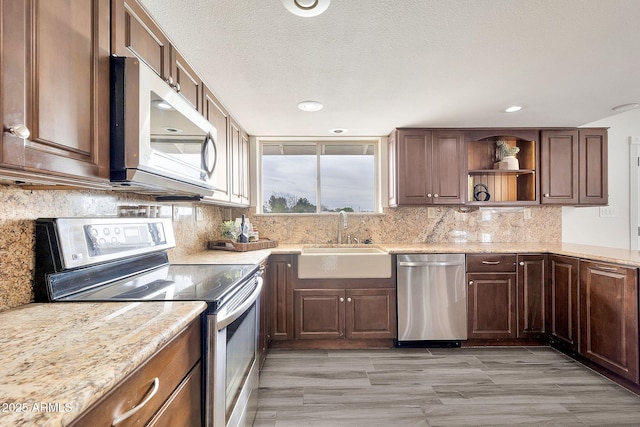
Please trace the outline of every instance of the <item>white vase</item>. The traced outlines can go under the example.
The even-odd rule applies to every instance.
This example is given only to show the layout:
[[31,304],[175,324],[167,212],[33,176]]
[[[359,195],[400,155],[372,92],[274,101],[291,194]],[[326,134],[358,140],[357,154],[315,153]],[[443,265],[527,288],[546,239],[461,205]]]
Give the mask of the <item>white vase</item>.
[[510,170],[518,170],[519,168],[519,163],[518,159],[514,156],[504,156],[502,160],[503,162],[507,162],[507,169]]

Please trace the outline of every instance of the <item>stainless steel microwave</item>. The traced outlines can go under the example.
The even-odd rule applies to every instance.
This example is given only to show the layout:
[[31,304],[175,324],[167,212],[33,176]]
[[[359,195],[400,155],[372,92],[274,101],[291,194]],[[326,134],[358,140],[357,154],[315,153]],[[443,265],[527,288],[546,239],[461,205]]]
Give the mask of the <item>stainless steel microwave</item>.
[[149,67],[137,58],[113,56],[111,60],[111,146],[110,165],[111,181],[114,186],[140,191],[159,196],[174,196],[194,198],[212,195],[215,189],[214,174],[217,158],[216,142],[217,132],[214,126],[209,122]]

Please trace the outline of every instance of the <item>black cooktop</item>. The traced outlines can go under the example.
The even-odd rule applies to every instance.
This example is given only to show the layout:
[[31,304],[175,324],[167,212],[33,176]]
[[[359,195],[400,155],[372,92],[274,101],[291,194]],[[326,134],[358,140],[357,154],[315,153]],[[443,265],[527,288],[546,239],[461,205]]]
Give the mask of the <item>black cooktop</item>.
[[212,265],[190,264],[167,264],[148,271],[68,295],[57,300],[60,301],[193,301],[216,302],[232,294],[239,284],[256,273],[260,266],[247,264]]

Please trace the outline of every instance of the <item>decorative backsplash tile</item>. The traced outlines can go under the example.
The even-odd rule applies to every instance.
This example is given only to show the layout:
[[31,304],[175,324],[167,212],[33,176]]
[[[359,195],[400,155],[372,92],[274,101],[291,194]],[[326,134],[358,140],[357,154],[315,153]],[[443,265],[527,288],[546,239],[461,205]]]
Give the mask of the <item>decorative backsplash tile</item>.
[[[381,215],[347,213],[348,228],[342,230],[344,244],[348,234],[362,242],[366,239],[381,243],[475,242],[560,242],[562,233],[561,227],[562,215],[561,207],[502,208],[492,209],[471,209],[465,212],[459,208],[439,207],[433,209],[433,218],[429,218],[429,210],[425,207],[404,207],[400,208],[386,208]],[[251,222],[259,229],[261,237],[268,237],[282,242],[312,244],[337,243],[338,214],[324,214],[320,215],[255,215],[250,217]],[[525,220],[525,214],[531,217]]]
[[[458,208],[433,207],[433,218],[429,218],[429,209],[422,207],[386,208],[384,213],[376,215],[348,213],[348,229],[343,230],[343,244],[349,235],[363,243],[366,238],[379,243],[446,242],[561,242],[561,207],[528,207],[531,219],[524,219],[524,209],[474,210],[462,213]],[[116,216],[122,211],[130,211],[130,206],[158,206],[165,216],[172,213],[171,205],[157,203],[153,198],[121,192],[70,190],[29,190],[9,185],[0,185],[0,311],[31,302],[34,264],[34,241],[35,219],[42,217],[81,217]],[[259,230],[261,237],[268,237],[283,243],[323,244],[337,241],[338,214],[308,215],[252,215],[249,209],[233,209],[201,204],[203,219],[197,222],[195,215],[181,217],[173,223],[178,247],[170,250],[170,256],[178,257],[205,250],[209,240],[220,238],[219,226],[223,220],[236,218],[245,213]]]

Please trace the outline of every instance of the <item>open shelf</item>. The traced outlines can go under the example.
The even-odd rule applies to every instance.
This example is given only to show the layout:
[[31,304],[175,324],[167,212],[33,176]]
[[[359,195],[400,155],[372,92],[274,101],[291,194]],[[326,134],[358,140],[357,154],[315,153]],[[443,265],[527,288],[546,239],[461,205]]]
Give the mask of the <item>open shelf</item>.
[[[536,202],[536,178],[537,156],[537,141],[516,136],[500,134],[490,136],[477,140],[468,141],[468,201],[474,204],[514,204],[532,202]],[[516,154],[519,164],[519,169],[499,169],[495,166],[499,160],[499,150],[496,141],[505,141],[509,147],[518,147],[520,151]],[[482,200],[486,197],[486,193],[479,193],[480,200],[475,199],[474,194],[479,191],[489,193],[489,200]]]
[[536,170],[526,169],[516,169],[512,170],[504,169],[478,169],[474,170],[469,170],[468,173],[470,175],[487,175],[491,174],[500,175],[517,175],[534,174]]

